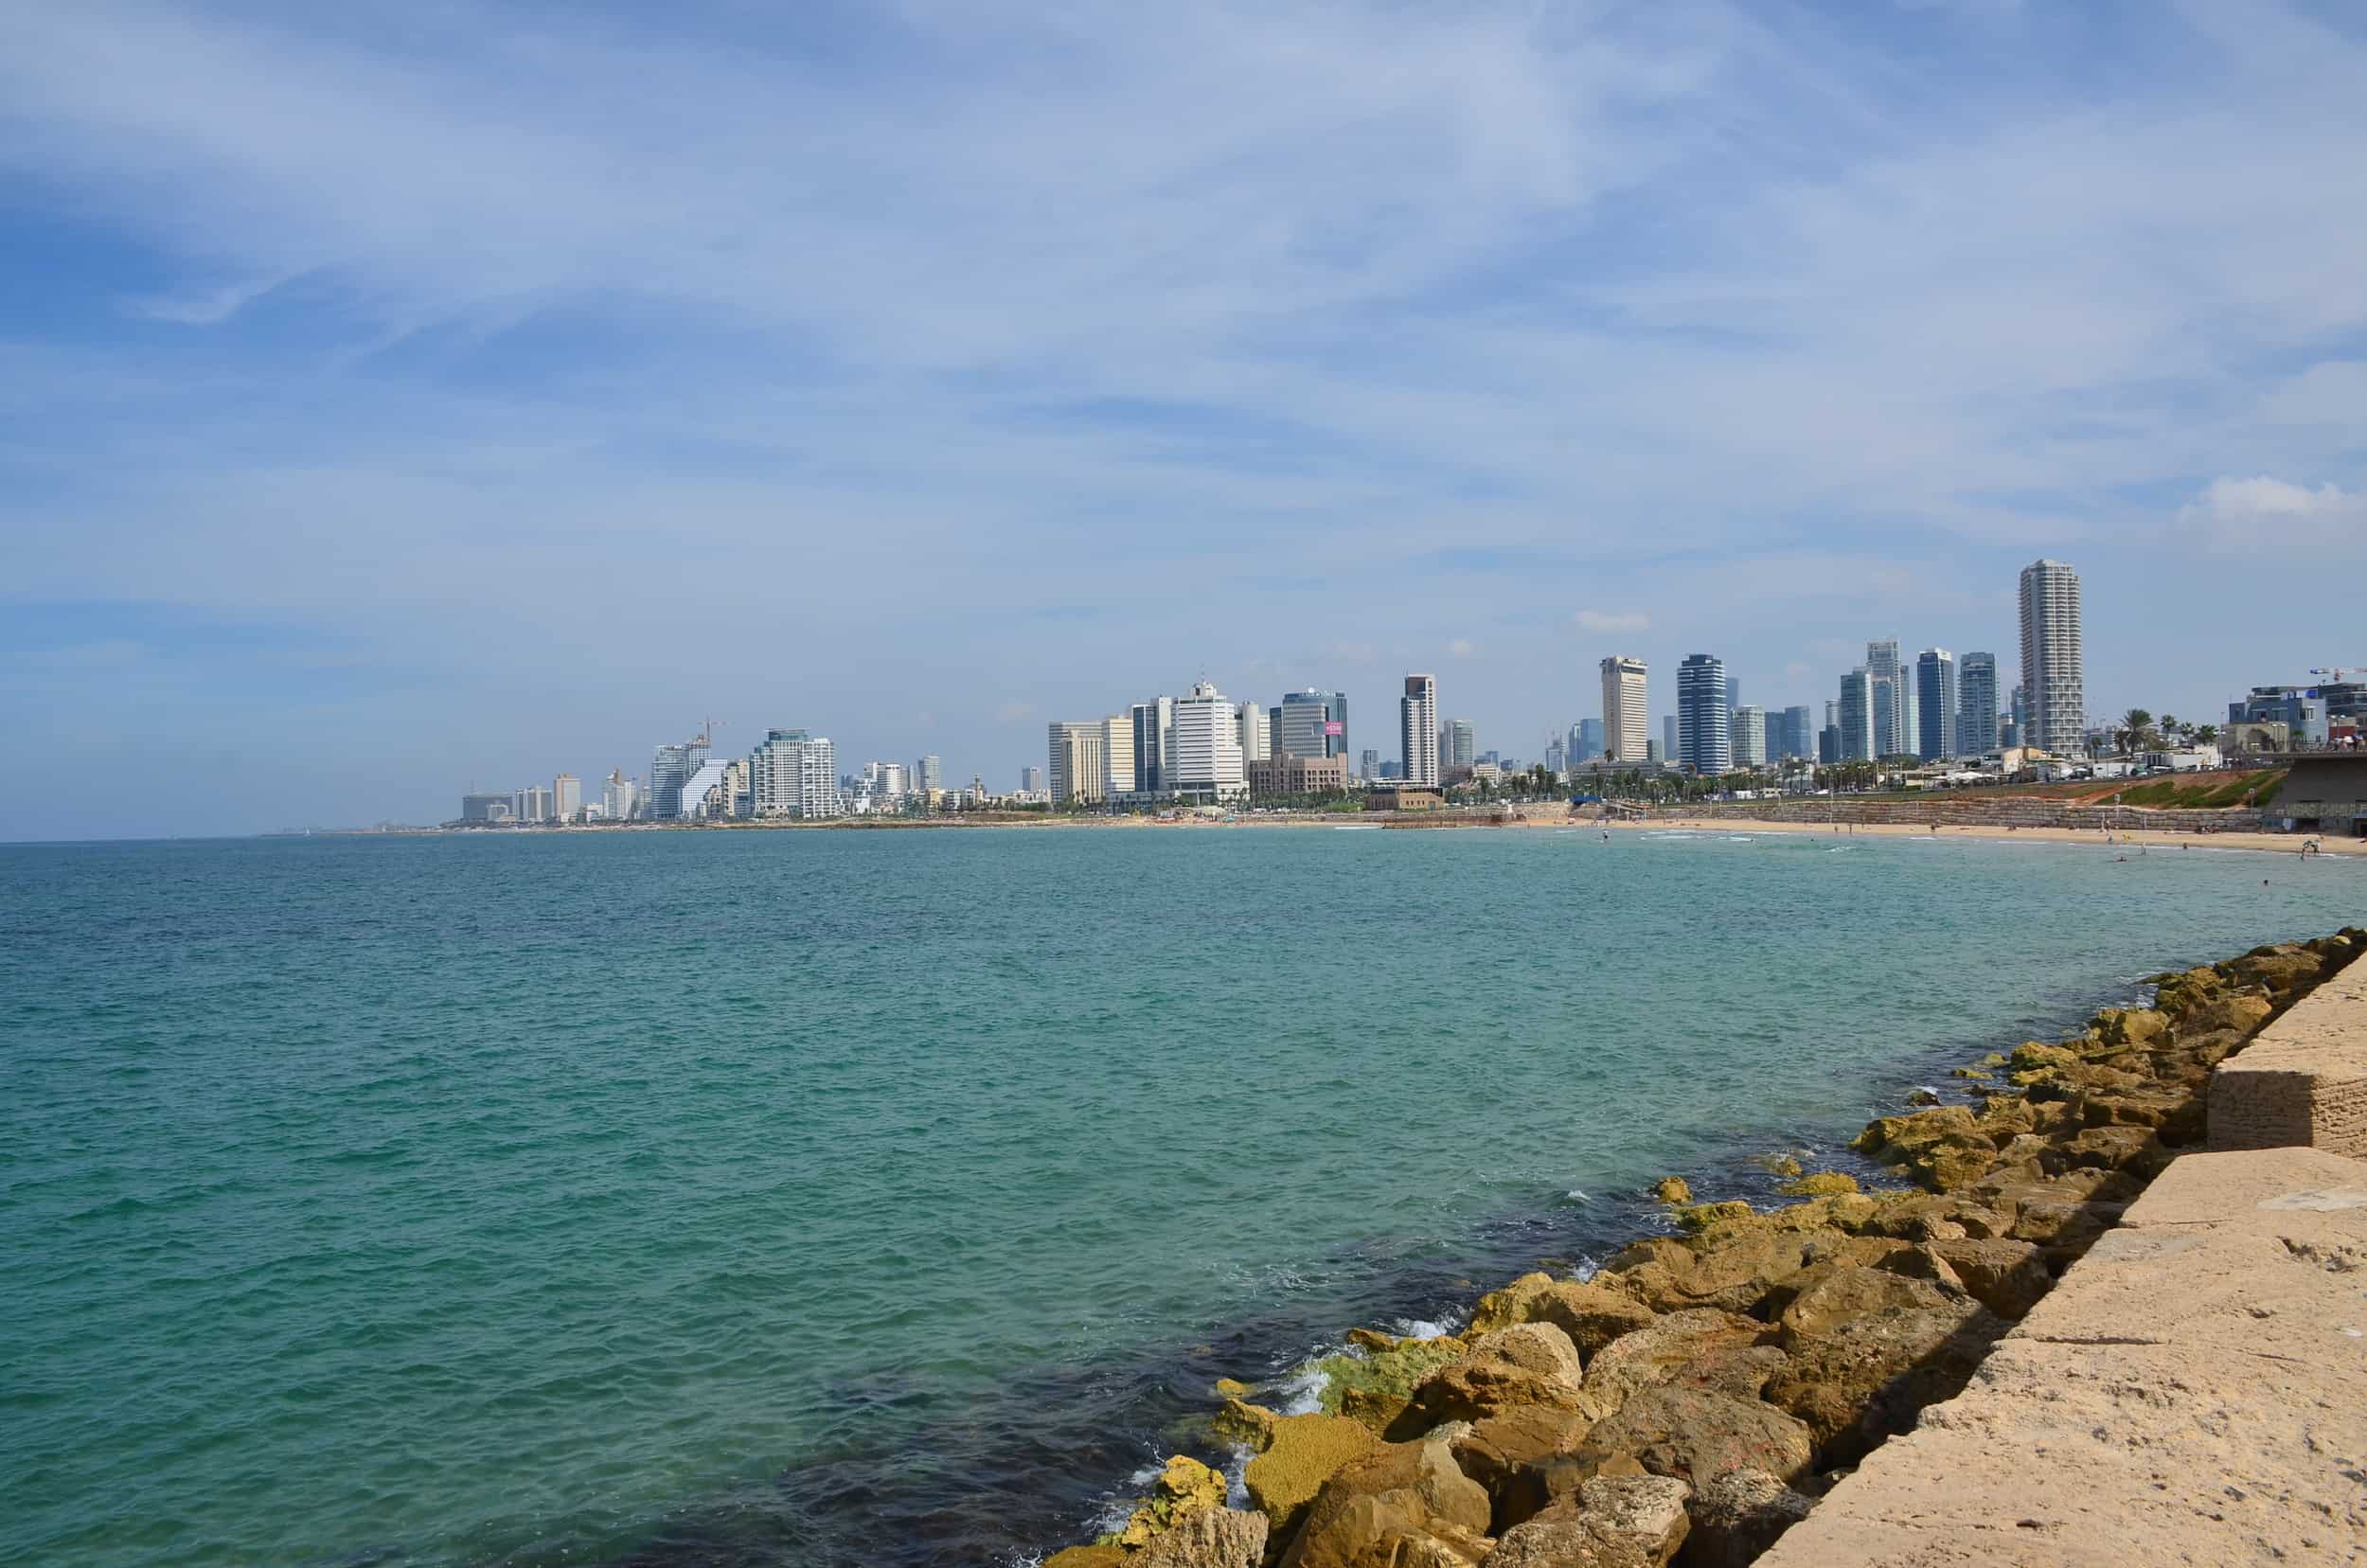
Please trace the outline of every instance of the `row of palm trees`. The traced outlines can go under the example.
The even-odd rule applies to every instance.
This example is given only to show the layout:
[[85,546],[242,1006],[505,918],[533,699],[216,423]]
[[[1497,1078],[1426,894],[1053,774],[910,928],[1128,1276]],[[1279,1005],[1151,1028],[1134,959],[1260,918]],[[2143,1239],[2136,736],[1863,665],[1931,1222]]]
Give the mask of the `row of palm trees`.
[[2220,728],[2215,724],[2192,724],[2165,713],[2158,722],[2148,709],[2131,708],[2109,729],[2114,742],[2124,756],[2162,748],[2173,744],[2207,744],[2216,739]]

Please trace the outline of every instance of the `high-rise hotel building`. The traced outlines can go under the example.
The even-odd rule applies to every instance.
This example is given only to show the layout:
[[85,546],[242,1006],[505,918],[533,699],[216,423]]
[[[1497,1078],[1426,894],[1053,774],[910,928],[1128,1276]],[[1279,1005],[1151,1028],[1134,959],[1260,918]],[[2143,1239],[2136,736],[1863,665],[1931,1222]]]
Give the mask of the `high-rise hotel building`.
[[1632,764],[1645,760],[1648,732],[1646,664],[1641,659],[1620,655],[1605,658],[1600,662],[1605,755],[1611,761]]
[[1714,776],[1732,771],[1734,764],[1727,676],[1722,661],[1712,655],[1693,654],[1682,660],[1678,672],[1678,760],[1703,776]]
[[2085,726],[2081,594],[2079,575],[2066,563],[2043,558],[2023,569],[2019,579],[2022,686],[2028,716],[2021,742],[2060,757],[2081,752]]

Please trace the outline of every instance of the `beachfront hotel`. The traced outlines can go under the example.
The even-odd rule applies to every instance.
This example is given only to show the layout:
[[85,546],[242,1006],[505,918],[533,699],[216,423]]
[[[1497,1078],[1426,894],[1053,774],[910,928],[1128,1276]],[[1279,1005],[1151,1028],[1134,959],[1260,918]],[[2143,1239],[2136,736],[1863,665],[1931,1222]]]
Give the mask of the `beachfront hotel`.
[[1402,778],[1407,784],[1435,789],[1440,776],[1437,739],[1437,694],[1434,675],[1410,672],[1404,679],[1404,695],[1401,700],[1401,735]]
[[1713,776],[1731,771],[1733,764],[1729,686],[1722,660],[1708,654],[1692,654],[1681,661],[1678,676],[1678,730],[1680,745],[1678,760],[1693,769],[1697,775]]
[[1646,757],[1648,725],[1647,668],[1643,659],[1616,654],[1603,659],[1600,666],[1602,692],[1605,755],[1610,760],[1633,763]]

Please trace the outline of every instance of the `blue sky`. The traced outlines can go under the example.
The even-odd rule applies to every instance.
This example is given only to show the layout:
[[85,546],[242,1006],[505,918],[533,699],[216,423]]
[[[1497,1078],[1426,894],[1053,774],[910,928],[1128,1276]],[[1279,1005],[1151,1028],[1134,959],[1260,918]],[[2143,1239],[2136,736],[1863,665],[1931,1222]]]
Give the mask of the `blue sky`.
[[1822,702],[1871,635],[2015,657],[2014,575],[2041,553],[2073,561],[2086,578],[2090,706],[2209,716],[2246,685],[2367,659],[2367,13],[2340,3],[1454,4],[453,5],[84,4],[0,12],[0,839],[217,832],[449,815],[462,788],[647,769],[650,747],[714,715],[729,746],[792,723],[833,736],[845,764],[938,752],[954,778],[1010,786],[1054,718],[1089,718],[1206,674],[1237,697],[1316,684],[1351,694],[1353,744],[1394,752],[1397,679],[1426,668],[1487,746],[1535,757],[1548,729],[1597,712],[1595,661],[1615,650],[1651,660],[1658,714],[1684,652],[1721,653],[1753,702]]

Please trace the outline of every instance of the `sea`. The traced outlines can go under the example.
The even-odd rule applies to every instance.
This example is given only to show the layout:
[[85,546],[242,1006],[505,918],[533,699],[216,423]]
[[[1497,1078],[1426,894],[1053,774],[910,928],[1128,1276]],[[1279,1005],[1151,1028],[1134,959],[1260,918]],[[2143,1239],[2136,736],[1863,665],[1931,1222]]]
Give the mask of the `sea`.
[[1310,1397],[1303,1367],[1354,1324],[1435,1332],[1481,1292],[1534,1266],[1575,1273],[1663,1221],[1639,1189],[1673,1170],[1707,1198],[1771,1196],[1755,1157],[1792,1148],[1852,1169],[1845,1140],[1950,1066],[2139,996],[2145,975],[2367,919],[2367,863],[2247,851],[1739,832],[1195,829],[504,833],[0,847],[0,1560],[50,1564],[1023,1565],[1107,1525],[1165,1453],[1226,1457],[1205,1434],[1214,1378],[1242,1377],[1283,1404]]

